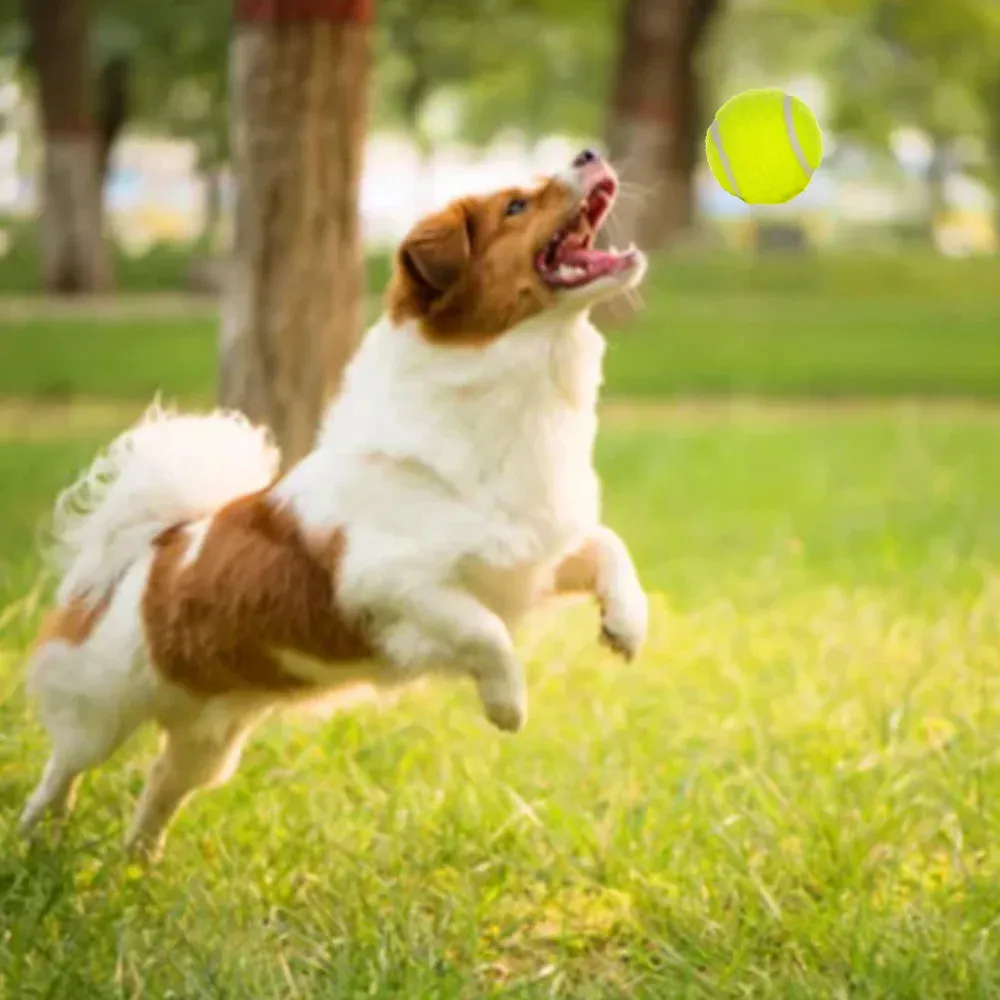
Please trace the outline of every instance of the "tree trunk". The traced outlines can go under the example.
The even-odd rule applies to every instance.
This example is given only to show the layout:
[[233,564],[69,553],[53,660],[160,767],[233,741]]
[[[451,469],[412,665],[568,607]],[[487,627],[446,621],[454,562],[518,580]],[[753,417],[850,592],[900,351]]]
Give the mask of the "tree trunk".
[[705,134],[710,124],[712,116],[706,107],[704,82],[702,72],[701,57],[709,30],[717,17],[724,0],[700,0],[691,7],[686,29],[686,37],[680,68],[681,141],[678,159],[675,168],[683,179],[682,203],[680,215],[682,228],[690,230],[697,225],[696,179],[698,166],[704,161]]
[[210,255],[218,253],[221,243],[221,234],[223,215],[222,195],[223,179],[223,170],[220,165],[204,166],[201,171],[203,186],[203,213],[201,231],[198,240]]
[[700,78],[697,63],[700,45],[721,0],[625,0],[616,86],[608,129],[608,146],[631,189],[616,211],[615,242],[634,240],[647,249],[657,249],[694,222],[694,178],[701,127]]
[[992,84],[989,103],[990,127],[990,153],[993,178],[994,216],[994,245],[1000,252],[1000,74],[994,80]]
[[937,227],[943,222],[948,210],[946,188],[949,154],[949,144],[943,137],[931,134],[931,151],[925,175],[925,218],[924,223],[927,242],[933,246],[936,245]]
[[101,70],[98,79],[99,173],[102,189],[107,179],[112,149],[123,128],[128,116],[130,63],[126,56],[116,55],[109,58]]
[[41,245],[44,288],[49,292],[64,293],[105,290],[111,286],[111,258],[103,232],[102,193],[99,175],[99,138],[92,119],[92,83],[88,52],[88,0],[24,0],[24,12],[31,36],[30,48],[38,80],[44,143],[44,161],[42,175]]
[[358,219],[358,207],[370,50],[370,3],[353,0],[237,0],[235,33],[231,50],[231,132],[235,195],[232,264],[227,277],[221,337],[220,402],[272,427],[288,466],[310,450],[321,414],[357,341],[361,326],[363,265]]

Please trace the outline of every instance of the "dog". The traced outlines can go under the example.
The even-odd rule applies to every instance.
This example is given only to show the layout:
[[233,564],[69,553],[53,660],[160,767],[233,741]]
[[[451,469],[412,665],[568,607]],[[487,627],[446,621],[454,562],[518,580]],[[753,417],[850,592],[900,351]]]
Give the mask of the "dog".
[[190,794],[229,778],[254,725],[282,704],[372,689],[395,689],[432,673],[472,678],[488,721],[505,732],[521,730],[528,716],[525,677],[511,635],[527,613],[557,595],[593,595],[600,606],[602,641],[627,659],[637,655],[647,632],[647,599],[625,544],[600,521],[599,483],[592,464],[604,340],[588,319],[592,305],[640,283],[647,261],[638,249],[598,251],[593,242],[615,199],[619,183],[611,166],[589,149],[564,170],[534,186],[463,198],[416,223],[397,251],[383,315],[363,338],[324,417],[313,451],[283,475],[269,434],[233,412],[186,415],[154,409],[116,440],[55,504],[51,552],[61,577],[55,602],[30,655],[28,689],[51,741],[51,756],[20,818],[23,832],[69,810],[80,775],[104,762],[133,731],[150,720],[160,727],[163,739],[126,838],[127,848],[149,859],[161,853],[169,822]]

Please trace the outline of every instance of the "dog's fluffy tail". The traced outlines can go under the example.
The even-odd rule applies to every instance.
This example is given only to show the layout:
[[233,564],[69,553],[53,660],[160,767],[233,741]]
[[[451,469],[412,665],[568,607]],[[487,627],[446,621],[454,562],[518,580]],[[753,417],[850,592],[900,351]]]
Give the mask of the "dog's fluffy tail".
[[57,500],[51,524],[48,552],[52,566],[61,577],[58,596],[60,602],[76,597],[100,599],[135,561],[143,556],[157,534],[175,524],[206,517],[237,497],[266,487],[278,473],[279,453],[265,429],[254,427],[241,414],[219,411],[203,415],[184,415],[166,411],[155,403],[137,424],[117,438]]

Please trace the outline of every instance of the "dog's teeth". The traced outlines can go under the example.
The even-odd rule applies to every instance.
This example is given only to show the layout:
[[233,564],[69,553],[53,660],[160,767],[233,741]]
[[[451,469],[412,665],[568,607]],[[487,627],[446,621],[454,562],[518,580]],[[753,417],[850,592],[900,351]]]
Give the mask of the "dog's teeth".
[[581,267],[569,264],[562,264],[558,269],[557,274],[560,279],[567,281],[575,280],[586,275],[586,269]]

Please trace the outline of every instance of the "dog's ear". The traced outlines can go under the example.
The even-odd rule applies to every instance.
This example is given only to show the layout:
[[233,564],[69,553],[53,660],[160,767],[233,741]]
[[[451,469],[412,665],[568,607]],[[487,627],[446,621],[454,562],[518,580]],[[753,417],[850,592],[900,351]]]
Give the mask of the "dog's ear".
[[469,214],[461,203],[455,203],[448,208],[419,222],[406,237],[400,249],[402,268],[434,298],[449,290],[464,274],[471,258],[471,235]]

